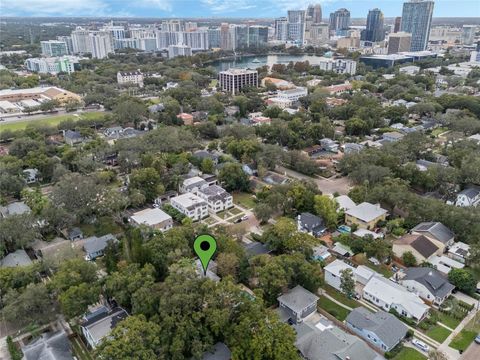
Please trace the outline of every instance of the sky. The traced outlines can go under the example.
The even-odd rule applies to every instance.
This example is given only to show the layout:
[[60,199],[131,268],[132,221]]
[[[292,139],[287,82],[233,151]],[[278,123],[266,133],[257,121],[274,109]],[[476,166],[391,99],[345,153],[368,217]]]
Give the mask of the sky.
[[[120,17],[164,17],[177,18],[200,17],[208,18],[213,17],[271,18],[285,16],[288,9],[305,9],[312,0],[0,0],[0,16],[75,16]],[[387,0],[377,1],[355,0],[320,0],[324,19],[328,18],[329,13],[343,7],[349,9],[353,18],[365,18],[369,9],[379,7],[386,17],[401,16],[403,0]],[[480,17],[480,0],[436,0],[433,17]]]

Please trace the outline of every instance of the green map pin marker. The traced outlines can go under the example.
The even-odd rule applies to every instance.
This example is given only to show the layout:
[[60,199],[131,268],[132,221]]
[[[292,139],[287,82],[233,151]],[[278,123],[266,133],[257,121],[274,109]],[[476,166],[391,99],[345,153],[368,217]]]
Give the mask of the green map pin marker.
[[217,248],[216,240],[210,235],[205,234],[197,237],[194,242],[194,250],[197,255],[200,259],[205,275],[208,267],[208,265],[214,254]]

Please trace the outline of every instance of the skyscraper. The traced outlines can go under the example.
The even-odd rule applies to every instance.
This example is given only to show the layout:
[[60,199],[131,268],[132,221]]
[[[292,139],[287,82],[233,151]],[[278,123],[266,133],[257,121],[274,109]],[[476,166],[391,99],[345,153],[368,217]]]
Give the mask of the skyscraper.
[[400,31],[401,25],[401,17],[396,17],[394,23],[394,33],[396,33]]
[[79,27],[77,27],[71,34],[73,48],[73,52],[76,53],[89,53],[92,51],[89,36],[89,31],[83,28]]
[[364,35],[362,40],[368,41],[375,42],[383,41],[385,39],[384,18],[383,14],[380,9],[376,8],[369,11],[367,19],[366,29],[365,30]]
[[410,33],[403,32],[399,32],[397,33],[393,33],[389,35],[388,46],[388,54],[395,54],[401,52],[406,52],[410,50],[411,44],[411,39],[412,37]]
[[92,54],[92,58],[96,58],[101,59],[108,57],[108,54],[114,52],[113,47],[113,40],[110,32],[106,31],[91,31],[89,34],[90,45]]
[[281,41],[287,41],[288,37],[288,20],[286,17],[283,17],[275,19],[275,25],[274,23],[275,29],[275,39]]
[[322,22],[322,12],[321,5],[319,4],[314,4],[316,5],[310,4],[307,9],[307,17],[309,17],[315,25]]
[[350,13],[346,8],[342,8],[330,14],[330,30],[335,30],[333,31],[349,29],[350,24]]
[[68,54],[68,50],[67,45],[64,41],[54,40],[50,40],[46,41],[41,41],[42,56],[43,55],[49,57],[54,57],[66,55]]
[[304,39],[305,25],[306,10],[288,10],[288,40],[298,42],[296,43],[303,44]]
[[249,26],[248,31],[248,47],[252,47],[256,48],[261,47],[267,46],[266,45],[268,41],[268,27],[266,26],[259,26],[253,25],[255,26]]
[[208,34],[208,40],[210,48],[220,48],[221,46],[221,39],[220,30],[219,28],[215,28],[213,29],[209,29],[207,30]]
[[411,0],[403,4],[403,8],[401,26],[402,31],[407,32],[412,34],[411,51],[422,51],[426,49],[428,43],[434,5],[433,0]]
[[462,36],[463,44],[468,45],[469,45],[473,44],[475,36],[475,34],[477,26],[475,25],[463,25],[462,32]]

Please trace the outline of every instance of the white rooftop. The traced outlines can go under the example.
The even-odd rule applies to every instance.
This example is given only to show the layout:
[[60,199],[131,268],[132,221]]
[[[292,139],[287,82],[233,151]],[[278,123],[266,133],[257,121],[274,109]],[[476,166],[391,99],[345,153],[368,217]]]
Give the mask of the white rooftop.
[[183,186],[185,187],[189,186],[193,184],[202,183],[206,183],[206,181],[202,178],[198,176],[195,176],[184,180],[183,182]]
[[347,214],[361,220],[365,222],[369,222],[387,213],[387,210],[381,208],[379,204],[373,204],[366,202],[364,202],[346,211],[346,215]]
[[465,265],[444,255],[440,256],[436,255],[432,255],[428,260],[428,262],[432,264],[439,271],[445,274],[447,274],[453,269],[460,269],[464,268]]
[[202,199],[196,195],[192,193],[186,193],[172,198],[171,201],[179,204],[185,208],[187,208],[191,206],[202,205],[206,205],[206,202]]
[[349,265],[342,261],[338,259],[327,265],[324,269],[324,271],[327,271],[337,276],[341,276],[341,271],[345,270],[346,269],[351,269],[354,274],[355,272],[355,268]]
[[410,292],[401,286],[383,277],[373,276],[365,287],[364,291],[376,297],[386,304],[399,304],[412,314],[415,318],[420,319],[429,308],[418,296]]
[[382,238],[383,236],[383,234],[374,232],[366,229],[361,229],[361,228],[352,233],[356,236],[359,237],[371,236],[373,239]]
[[348,210],[356,206],[355,202],[348,196],[346,195],[341,195],[339,196],[334,198],[334,199],[338,204],[339,205],[338,209],[342,210]]
[[135,223],[140,224],[148,225],[149,226],[153,226],[167,220],[172,219],[171,216],[166,213],[160,209],[156,208],[151,209],[145,209],[137,212],[133,214],[132,219]]

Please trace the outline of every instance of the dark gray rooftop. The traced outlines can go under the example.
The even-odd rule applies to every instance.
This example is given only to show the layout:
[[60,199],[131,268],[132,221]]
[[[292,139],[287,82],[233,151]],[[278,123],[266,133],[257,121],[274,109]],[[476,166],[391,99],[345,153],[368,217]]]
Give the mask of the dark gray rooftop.
[[454,285],[450,284],[446,278],[438,271],[434,269],[427,267],[413,267],[405,270],[405,277],[401,280],[413,280],[421,284],[427,288],[434,296],[442,298],[450,293],[455,287]]
[[231,358],[231,352],[227,346],[223,343],[219,342],[214,345],[212,351],[204,353],[202,360],[230,360]]
[[300,312],[314,303],[318,301],[319,297],[299,285],[277,298],[278,301],[284,304],[290,309],[296,312]]
[[41,336],[22,348],[22,352],[24,353],[24,360],[73,360],[73,358],[69,340],[66,333],[62,330],[62,331],[43,333]]
[[407,326],[393,315],[381,310],[375,313],[373,313],[363,307],[358,307],[351,311],[347,317],[346,322],[360,329],[365,329],[375,333],[382,342],[389,347],[395,346],[400,340],[404,338],[408,329]]
[[455,236],[453,232],[440,222],[424,222],[419,224],[412,229],[412,232],[426,233],[427,235],[432,237],[443,243],[446,243]]

